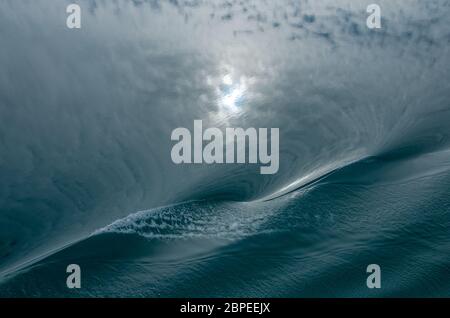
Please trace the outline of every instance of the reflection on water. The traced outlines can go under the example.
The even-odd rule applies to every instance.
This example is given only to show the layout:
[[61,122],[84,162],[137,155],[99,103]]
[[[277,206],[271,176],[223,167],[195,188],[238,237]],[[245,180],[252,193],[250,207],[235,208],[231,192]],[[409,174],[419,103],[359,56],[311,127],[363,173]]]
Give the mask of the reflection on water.
[[215,77],[211,76],[207,78],[207,83],[214,91],[216,98],[216,106],[215,111],[210,114],[213,121],[221,123],[228,124],[228,119],[232,118],[236,118],[242,115],[246,110],[249,100],[249,87],[250,81],[247,76],[240,74],[234,69],[228,66],[226,67],[222,67],[223,70],[217,75]]
[[[445,0],[429,2],[417,0],[403,1],[379,0],[386,27],[378,31],[366,29],[366,2],[345,0],[214,1],[79,1],[84,8],[82,32],[63,29],[66,1],[41,0],[37,1],[0,1],[0,70],[0,142],[0,295],[5,295],[5,273],[18,273],[17,268],[84,238],[95,230],[136,211],[201,198],[252,201],[256,199],[277,197],[364,157],[418,157],[425,153],[450,148],[450,93],[448,10]],[[358,261],[362,246],[368,255],[362,262],[373,262],[372,255],[384,256],[395,267],[422,259],[433,259],[432,267],[418,262],[416,276],[431,281],[441,281],[448,258],[437,249],[448,251],[447,228],[433,228],[448,224],[448,174],[435,181],[422,166],[401,164],[372,166],[362,172],[349,169],[336,186],[326,187],[309,197],[299,197],[290,208],[279,210],[279,219],[267,218],[267,230],[294,224],[301,225],[286,235],[263,238],[259,227],[247,241],[229,247],[250,258],[246,263],[217,249],[217,261],[190,266],[190,260],[184,259],[185,271],[176,268],[177,279],[167,279],[169,264],[163,264],[157,292],[184,296],[206,281],[208,285],[195,294],[248,296],[260,292],[275,295],[304,295],[304,287],[316,285],[307,295],[316,295],[323,283],[333,282],[343,295],[355,295],[361,279],[353,277],[337,283],[336,258],[363,268]],[[205,119],[205,126],[226,127],[280,127],[280,168],[277,174],[263,176],[251,165],[174,165],[170,157],[170,134],[176,127],[190,127],[195,119]],[[155,267],[145,267],[145,280],[124,262],[117,262],[117,272],[100,280],[97,275],[94,292],[104,296],[118,276],[124,277],[134,296],[141,282],[152,286]],[[390,295],[401,287],[421,291],[428,286],[434,294],[448,295],[448,283],[445,293],[431,285],[421,285],[407,278],[407,265],[394,275],[404,281],[381,290]],[[342,217],[341,232],[310,222],[292,222],[306,214],[321,216],[331,212]],[[406,180],[425,175],[430,181],[384,190],[387,172],[405,170]],[[9,295],[32,294],[27,284],[39,286],[37,293],[47,293],[45,275],[10,285]],[[177,224],[180,211],[170,215],[171,233],[211,228],[197,225],[198,209],[184,211],[196,221]],[[217,214],[225,228],[242,230],[228,212],[209,205],[202,209],[210,215]],[[365,243],[344,235],[358,231],[366,220],[377,226]],[[390,255],[392,233],[405,234],[396,241],[404,254]],[[267,216],[266,211],[252,207],[238,212],[250,217]],[[376,192],[370,180],[351,189],[370,172],[374,179],[383,181]],[[429,230],[416,234],[417,248],[411,248],[408,234],[427,225]],[[311,264],[296,264],[308,254]],[[392,227],[391,217],[397,217],[400,228]],[[136,250],[132,244],[123,243],[123,250]],[[116,284],[112,296],[125,292]],[[157,243],[146,248],[146,253],[162,246]],[[388,181],[394,185],[400,181],[391,174]],[[97,251],[91,244],[83,252]],[[253,258],[256,245],[262,253]],[[319,254],[321,245],[331,248]],[[120,249],[107,240],[104,245]],[[440,161],[431,170],[442,169]],[[206,280],[225,277],[221,282]],[[313,239],[298,234],[311,233]],[[65,255],[78,255],[71,249]],[[196,249],[195,243],[185,249]]]
[[234,113],[239,111],[244,101],[244,99],[247,88],[245,77],[243,77],[236,81],[233,80],[232,75],[228,74],[223,77],[222,84],[219,89],[221,96],[219,102],[219,106],[221,111]]

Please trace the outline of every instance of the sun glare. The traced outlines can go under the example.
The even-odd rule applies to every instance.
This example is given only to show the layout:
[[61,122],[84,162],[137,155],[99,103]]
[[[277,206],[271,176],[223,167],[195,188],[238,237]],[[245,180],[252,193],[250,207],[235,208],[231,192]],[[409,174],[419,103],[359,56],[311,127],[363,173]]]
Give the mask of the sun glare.
[[243,98],[245,94],[246,90],[245,80],[241,78],[240,80],[234,81],[231,74],[226,74],[222,80],[222,84],[220,90],[221,95],[220,100],[221,107],[224,111],[233,112],[239,111]]

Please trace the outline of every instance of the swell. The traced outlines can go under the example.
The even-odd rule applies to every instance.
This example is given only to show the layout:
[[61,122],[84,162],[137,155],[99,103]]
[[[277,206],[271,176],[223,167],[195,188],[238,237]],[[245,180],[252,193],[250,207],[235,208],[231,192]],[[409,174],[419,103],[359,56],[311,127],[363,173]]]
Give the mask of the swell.
[[[373,259],[383,263],[390,277],[382,292],[371,295],[398,296],[432,295],[447,296],[444,276],[448,274],[448,231],[450,227],[450,202],[446,194],[450,185],[450,150],[445,150],[395,159],[383,157],[366,159],[341,168],[304,187],[268,201],[238,202],[217,201],[213,199],[188,202],[135,213],[98,230],[87,238],[4,277],[2,281],[2,295],[21,295],[20,290],[26,290],[27,296],[112,296],[116,297],[155,296],[183,297],[204,296],[337,296],[369,296],[355,278],[338,278],[342,273],[359,272],[358,267]],[[66,290],[63,267],[70,262],[80,263],[86,274],[86,289],[72,293]],[[414,280],[410,279],[408,269],[397,265],[408,263],[419,270]],[[229,284],[215,275],[221,275],[231,280]],[[208,285],[213,279],[215,288]],[[42,292],[42,286],[46,286],[47,292]]]
[[[342,177],[344,188],[353,184],[377,182],[389,186],[445,172],[447,166],[440,156],[440,165],[429,165],[418,158],[430,158],[448,148],[450,123],[448,6],[442,0],[432,4],[416,1],[399,11],[400,4],[384,1],[386,28],[376,34],[366,29],[361,14],[366,12],[364,6],[342,0],[331,4],[305,1],[287,2],[286,10],[274,5],[252,6],[257,12],[236,9],[241,14],[227,15],[227,6],[201,6],[165,5],[157,1],[145,1],[140,4],[130,1],[89,1],[92,9],[83,16],[90,31],[70,36],[60,26],[65,3],[41,0],[30,3],[11,1],[0,3],[0,34],[5,43],[0,53],[0,111],[0,170],[0,272],[2,277],[36,265],[82,242],[96,240],[104,235],[88,236],[93,232],[133,212],[193,200],[213,201],[212,206],[223,213],[217,214],[206,205],[199,205],[199,215],[174,216],[171,225],[176,233],[214,233],[216,222],[222,232],[240,240],[236,229],[246,234],[262,231],[263,225],[245,216],[254,209],[273,220],[265,209],[301,192],[322,188],[337,175]],[[281,127],[280,170],[276,176],[261,176],[255,166],[175,166],[170,159],[170,132],[177,127],[190,127],[194,119],[202,119],[212,127]],[[221,81],[229,74],[238,82],[242,79],[248,84],[245,100],[236,114],[221,105]],[[143,233],[166,235],[147,212],[142,214]],[[374,162],[385,168],[372,173],[366,169],[366,163]],[[177,208],[157,210],[156,215],[173,215]],[[243,227],[229,228],[233,218],[241,219]],[[318,201],[328,209],[334,200]],[[425,200],[432,193],[417,194]],[[401,198],[407,204],[410,200],[405,193]],[[202,225],[199,216],[208,220]],[[416,165],[399,165],[407,161]]]

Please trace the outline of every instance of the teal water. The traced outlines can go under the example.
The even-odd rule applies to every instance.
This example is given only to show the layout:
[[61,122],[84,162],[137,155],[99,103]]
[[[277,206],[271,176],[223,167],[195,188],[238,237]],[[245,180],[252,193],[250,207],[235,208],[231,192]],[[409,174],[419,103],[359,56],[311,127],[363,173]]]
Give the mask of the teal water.
[[[8,277],[1,290],[2,296],[69,297],[383,297],[448,297],[450,288],[450,235],[450,159],[448,150],[397,159],[370,158],[341,169],[315,183],[270,201],[247,203],[208,200],[185,203],[138,213],[116,222],[85,239]],[[82,269],[82,289],[70,291],[65,284],[65,267],[71,263],[78,263]],[[379,264],[382,272],[382,289],[368,289],[366,285],[366,266],[373,263]]]
[[[0,0],[0,297],[282,297],[450,297],[450,58],[449,1],[377,0],[382,10],[381,29],[367,29],[367,0],[196,1],[192,0],[78,0],[82,10],[82,28],[75,30],[65,27],[67,1],[41,0]],[[259,165],[233,164],[201,165],[175,165],[171,159],[171,132],[178,127],[192,127],[195,120],[202,120],[204,128],[279,128],[279,171],[273,175],[260,175]],[[66,288],[66,267],[71,263],[81,265],[81,289]],[[381,289],[369,289],[366,285],[368,264],[381,266]]]

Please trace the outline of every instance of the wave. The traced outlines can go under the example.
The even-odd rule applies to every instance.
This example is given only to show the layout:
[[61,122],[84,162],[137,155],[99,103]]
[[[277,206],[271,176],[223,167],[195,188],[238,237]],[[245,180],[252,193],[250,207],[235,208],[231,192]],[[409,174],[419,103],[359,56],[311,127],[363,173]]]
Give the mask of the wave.
[[[285,295],[292,296],[377,295],[417,295],[423,293],[448,296],[448,285],[442,283],[448,262],[448,182],[450,121],[448,5],[443,1],[411,1],[407,6],[382,0],[384,28],[376,32],[365,27],[365,4],[344,0],[322,3],[305,1],[259,4],[249,0],[231,5],[223,2],[85,1],[82,32],[70,33],[60,27],[64,3],[41,0],[30,3],[11,1],[0,4],[0,35],[5,44],[0,53],[0,117],[4,120],[0,132],[0,296],[144,296]],[[174,165],[170,159],[170,133],[176,127],[190,127],[195,119],[202,119],[206,127],[280,127],[280,170],[273,176],[261,176],[257,168],[246,165]],[[360,284],[359,268],[369,261],[384,263],[389,281],[383,290],[369,294]],[[66,262],[83,263],[87,289],[71,293],[63,286]],[[230,79],[243,95],[231,108],[224,101],[223,78]],[[415,280],[408,270],[413,265]]]
[[[140,296],[150,297],[235,296],[350,296],[366,297],[375,296],[419,296],[426,290],[428,296],[445,296],[448,289],[445,278],[448,273],[446,265],[450,259],[447,254],[450,204],[447,193],[450,183],[450,151],[446,150],[400,159],[371,158],[344,167],[310,185],[269,201],[237,202],[210,200],[194,201],[138,212],[98,230],[85,239],[45,258],[3,279],[1,296],[17,295],[66,297],[107,296],[119,297]],[[382,264],[388,278],[380,293],[369,290],[354,277],[364,280],[364,264],[376,261]],[[83,269],[83,288],[76,291],[68,290],[64,284],[64,266],[72,262],[79,263]],[[44,293],[41,288],[41,283],[47,287]],[[406,267],[398,266],[405,263],[410,265]]]

